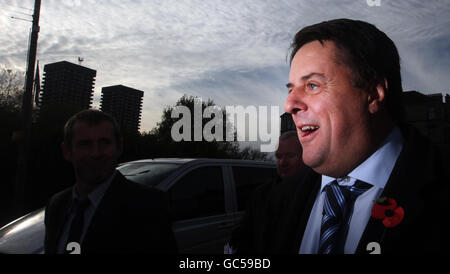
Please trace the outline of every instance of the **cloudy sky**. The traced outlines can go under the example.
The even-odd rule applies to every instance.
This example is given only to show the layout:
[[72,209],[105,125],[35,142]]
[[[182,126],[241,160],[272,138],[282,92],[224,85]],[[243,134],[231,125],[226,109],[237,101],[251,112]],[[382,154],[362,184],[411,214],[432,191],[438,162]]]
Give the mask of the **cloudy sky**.
[[[369,6],[366,0],[205,0],[42,0],[38,49],[41,72],[45,64],[63,60],[78,63],[78,55],[84,58],[83,66],[97,70],[94,100],[94,107],[98,107],[102,87],[119,84],[126,85],[144,91],[144,97],[141,131],[147,131],[153,128],[160,119],[164,107],[172,105],[184,94],[198,96],[205,100],[212,99],[221,106],[232,105],[279,105],[281,115],[287,92],[285,85],[288,79],[289,68],[287,58],[289,46],[292,38],[299,29],[310,24],[342,17],[364,20],[374,24],[394,40],[399,50],[402,61],[403,86],[405,90],[416,90],[426,93],[450,93],[450,4],[448,0],[435,1],[413,0],[380,0],[380,6]],[[25,70],[30,22],[11,19],[10,15],[30,20],[34,0],[0,0],[0,64],[18,70]]]

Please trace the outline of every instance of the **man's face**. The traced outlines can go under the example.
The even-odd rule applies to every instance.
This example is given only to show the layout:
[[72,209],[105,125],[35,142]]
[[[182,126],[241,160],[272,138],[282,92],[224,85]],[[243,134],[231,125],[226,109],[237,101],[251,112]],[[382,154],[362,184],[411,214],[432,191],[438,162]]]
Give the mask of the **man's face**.
[[296,141],[294,137],[283,140],[280,140],[278,147],[275,154],[277,161],[277,170],[280,177],[283,178],[291,176],[302,169],[304,165],[302,161],[302,156],[300,152],[300,146],[297,139]]
[[337,49],[333,42],[325,41],[323,46],[319,41],[313,41],[302,46],[295,55],[292,61],[288,84],[289,94],[285,104],[285,111],[292,114],[299,138],[303,148],[303,162],[319,173],[335,177],[346,175],[341,173],[350,172],[360,160],[361,154],[370,146],[370,137],[368,127],[369,121],[368,100],[368,94],[364,91],[354,87],[351,80],[352,72],[346,65],[336,63],[335,53]]
[[122,151],[122,142],[115,139],[112,123],[106,121],[96,125],[90,125],[81,121],[77,121],[73,127],[73,134],[72,143],[70,147],[64,144],[62,146],[64,156],[66,160],[72,162],[78,182],[82,182],[91,185],[96,185],[102,183],[111,176],[115,169],[118,158]]

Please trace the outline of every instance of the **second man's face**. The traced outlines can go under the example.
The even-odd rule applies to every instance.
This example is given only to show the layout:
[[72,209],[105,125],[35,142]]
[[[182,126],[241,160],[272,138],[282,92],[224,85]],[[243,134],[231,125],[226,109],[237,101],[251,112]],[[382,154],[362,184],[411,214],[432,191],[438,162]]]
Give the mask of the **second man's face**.
[[301,151],[301,147],[297,139],[293,139],[297,137],[292,137],[287,139],[279,141],[278,147],[275,153],[278,173],[281,178],[284,178],[292,176],[301,170],[304,166],[302,159]]
[[355,164],[356,156],[367,141],[368,109],[368,100],[365,92],[352,86],[351,70],[346,66],[336,62],[336,48],[333,42],[325,41],[323,46],[319,41],[313,41],[302,46],[295,55],[292,61],[288,84],[289,94],[285,104],[285,111],[292,114],[299,138],[303,148],[303,162],[319,173],[335,177],[341,176],[342,171]]
[[72,143],[70,147],[63,145],[63,150],[65,158],[72,162],[78,182],[79,180],[90,185],[94,185],[102,183],[110,177],[114,171],[119,157],[122,151],[122,144],[115,138],[112,124],[108,120],[97,125],[90,125],[81,121],[74,123]]

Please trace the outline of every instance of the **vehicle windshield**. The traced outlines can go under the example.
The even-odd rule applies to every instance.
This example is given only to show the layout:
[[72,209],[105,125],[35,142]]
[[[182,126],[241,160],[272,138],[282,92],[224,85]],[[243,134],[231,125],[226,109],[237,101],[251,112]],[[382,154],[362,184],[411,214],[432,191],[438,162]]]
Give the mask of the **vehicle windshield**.
[[163,163],[141,162],[135,163],[127,163],[117,168],[127,179],[137,183],[142,184],[149,186],[157,186],[160,182],[166,178],[176,169],[181,166],[181,164],[171,163]]

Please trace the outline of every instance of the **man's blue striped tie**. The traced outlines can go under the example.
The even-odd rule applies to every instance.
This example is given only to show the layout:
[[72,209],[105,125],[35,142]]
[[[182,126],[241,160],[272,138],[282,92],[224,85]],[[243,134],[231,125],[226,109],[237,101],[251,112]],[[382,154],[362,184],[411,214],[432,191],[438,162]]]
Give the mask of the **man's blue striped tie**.
[[370,188],[372,185],[357,180],[353,186],[340,186],[336,180],[324,187],[325,195],[323,210],[323,214],[321,226],[319,247],[318,254],[330,254],[343,253],[350,216],[352,214],[354,202],[358,196]]

